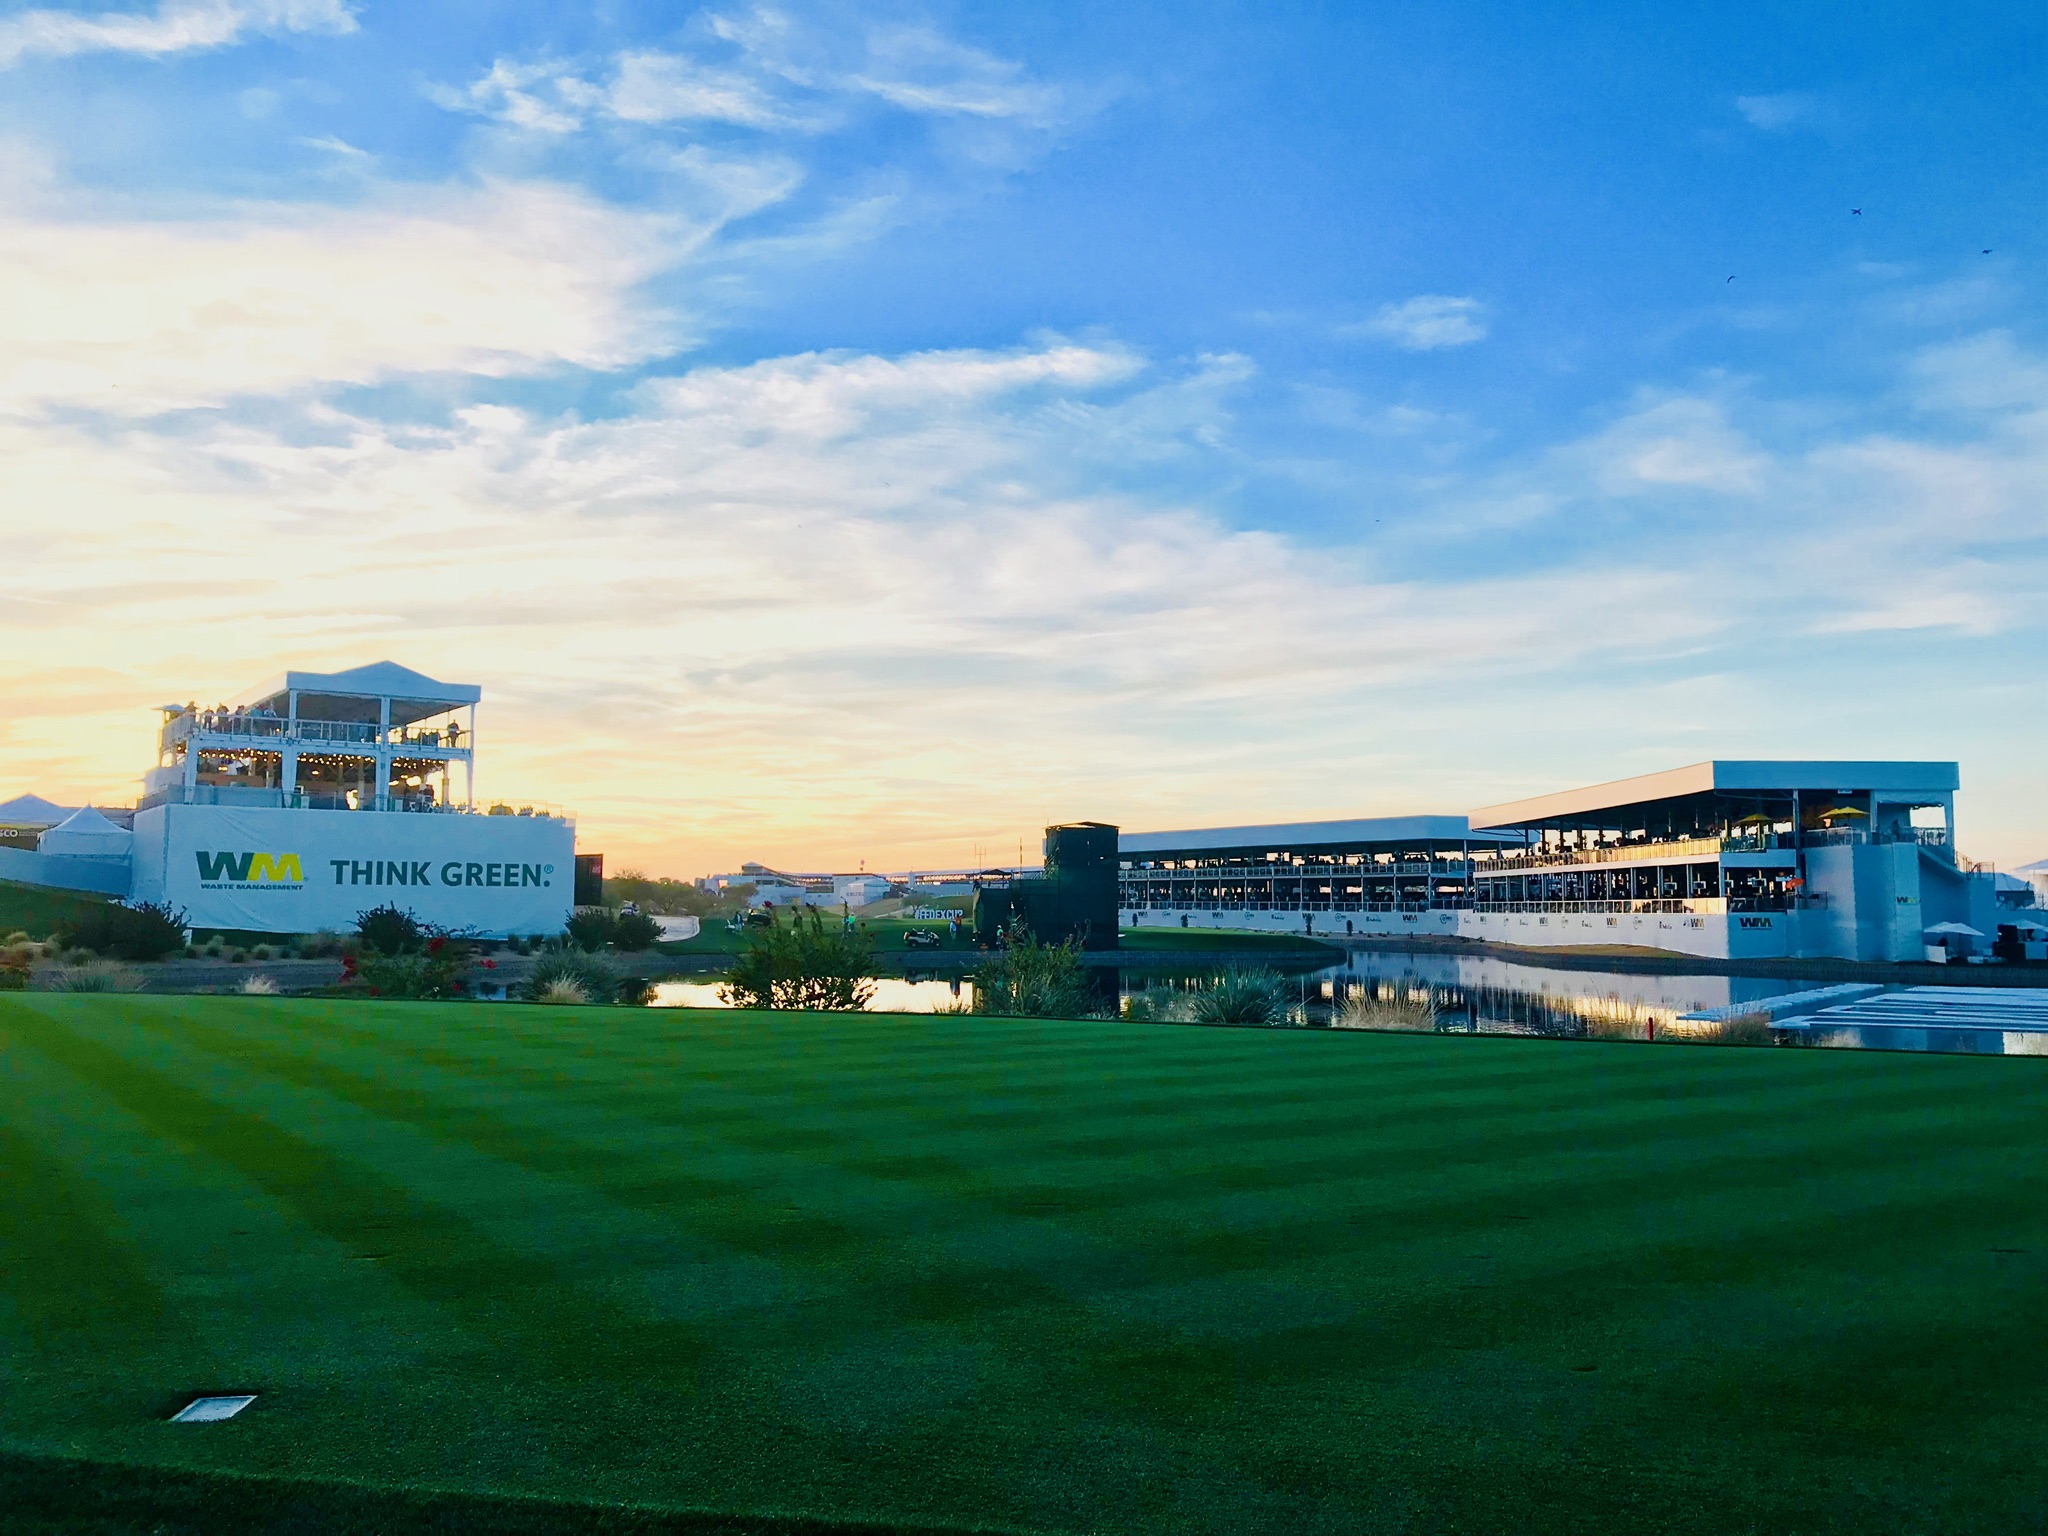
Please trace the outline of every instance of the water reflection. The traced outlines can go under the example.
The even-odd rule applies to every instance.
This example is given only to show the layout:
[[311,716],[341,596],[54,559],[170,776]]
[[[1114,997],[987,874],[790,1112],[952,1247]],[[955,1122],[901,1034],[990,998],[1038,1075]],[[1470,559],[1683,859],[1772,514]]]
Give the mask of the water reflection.
[[[1814,989],[1815,980],[1579,970],[1499,959],[1445,954],[1358,951],[1336,966],[1282,972],[1298,1018],[1310,1027],[1329,1027],[1353,999],[1406,1004],[1411,1015],[1426,1010],[1438,1031],[1561,1038],[1682,1039],[1711,1035],[1712,1029],[1683,1016],[1714,1009],[1739,1011]],[[2034,1029],[1829,1025],[1824,1015],[1779,1020],[1767,1037],[1782,1045],[1972,1053],[2048,1055],[2048,1033]],[[1095,972],[1104,1013],[1137,1000],[1136,1012],[1171,1020],[1190,996],[1213,983],[1216,969],[1133,968]],[[923,1013],[970,1010],[975,990],[966,976],[912,975],[878,980],[871,1008],[875,1012]],[[655,1006],[720,1008],[717,980],[659,982],[652,999]]]
[[[878,978],[870,1011],[893,1013],[923,1013],[970,1008],[973,1000],[973,983],[964,977],[932,978],[884,978]],[[651,1006],[659,1007],[723,1008],[729,1006],[718,997],[721,982],[715,981],[659,981],[652,989]]]

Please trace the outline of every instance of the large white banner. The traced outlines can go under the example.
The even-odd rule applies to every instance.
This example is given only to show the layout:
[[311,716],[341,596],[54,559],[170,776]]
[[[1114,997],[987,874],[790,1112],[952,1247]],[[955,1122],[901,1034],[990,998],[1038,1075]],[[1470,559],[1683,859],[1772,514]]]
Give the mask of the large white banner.
[[193,927],[296,933],[352,929],[360,912],[388,903],[410,911],[422,922],[490,936],[558,933],[572,911],[574,830],[568,822],[541,818],[172,805],[138,813],[135,823],[135,896],[183,908]]

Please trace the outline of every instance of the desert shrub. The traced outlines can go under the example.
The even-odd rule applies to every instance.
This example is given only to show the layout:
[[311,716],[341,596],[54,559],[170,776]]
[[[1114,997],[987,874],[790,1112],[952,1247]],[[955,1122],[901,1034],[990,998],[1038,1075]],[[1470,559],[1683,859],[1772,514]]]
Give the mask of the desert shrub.
[[34,942],[30,934],[23,930],[17,929],[5,936],[4,940],[0,940],[0,947],[11,948],[20,945]]
[[250,957],[248,949],[237,947],[231,951],[227,957],[231,963],[238,964],[248,963]]
[[613,943],[622,952],[648,950],[660,937],[660,926],[653,917],[638,913],[619,915],[615,925]]
[[4,951],[0,951],[0,991],[21,991],[27,989],[32,979],[32,960],[23,946],[10,944]]
[[1206,1024],[1256,1025],[1283,1025],[1295,1022],[1297,1014],[1291,987],[1286,979],[1267,968],[1232,968],[1215,977],[1206,987],[1189,997],[1188,1016],[1191,1022]]
[[1070,941],[1055,945],[1042,945],[1033,935],[1020,929],[1006,936],[1005,946],[974,971],[974,1012],[993,1015],[1062,1018],[1087,1018],[1097,1005],[1081,965],[1079,947]]
[[611,912],[601,908],[589,908],[575,912],[566,924],[565,933],[570,943],[587,953],[599,953],[610,947],[618,936],[618,917]]
[[545,1005],[583,1005],[589,1003],[590,999],[581,983],[572,977],[563,976],[550,981],[533,996],[533,1002]]
[[1189,1021],[1191,1004],[1190,995],[1175,988],[1146,986],[1124,999],[1120,1009],[1122,1017],[1135,1022],[1181,1023]]
[[110,902],[94,905],[72,916],[59,930],[57,937],[63,945],[129,961],[156,961],[185,947],[186,914],[159,903],[129,904]]
[[746,949],[738,956],[719,996],[732,1007],[789,1010],[856,1011],[865,1008],[875,992],[872,941],[864,934],[826,925],[815,911],[753,930]]
[[417,952],[425,947],[429,936],[416,917],[408,910],[387,903],[357,914],[356,935],[362,948],[379,956],[392,957]]
[[613,1001],[620,1005],[634,1007],[646,1006],[653,997],[653,983],[647,978],[635,975],[628,975],[620,978],[616,984]]
[[411,953],[387,954],[369,949],[357,956],[344,956],[343,984],[358,985],[371,996],[406,999],[443,1000],[465,997],[470,956],[467,943],[438,933],[427,939],[423,947]]
[[1348,997],[1332,1019],[1333,1027],[1356,1029],[1412,1031],[1431,1031],[1437,1028],[1437,1016],[1433,1001],[1427,997],[1417,998],[1404,992],[1385,999],[1370,990]]
[[82,965],[55,973],[51,982],[52,990],[73,993],[125,993],[141,991],[141,979],[128,966],[101,959],[92,959]]
[[274,952],[271,946],[264,944],[260,944],[253,947],[250,952],[252,960],[260,962],[268,961],[274,958]]
[[219,935],[215,935],[203,946],[201,953],[210,958],[219,958],[223,956],[226,948],[225,942]]
[[342,951],[343,941],[340,936],[330,931],[323,930],[318,932],[299,936],[295,945],[296,953],[303,959],[327,958],[338,955]]
[[280,989],[277,983],[272,977],[261,974],[254,974],[244,979],[238,990],[242,995],[259,996],[272,996],[279,995]]

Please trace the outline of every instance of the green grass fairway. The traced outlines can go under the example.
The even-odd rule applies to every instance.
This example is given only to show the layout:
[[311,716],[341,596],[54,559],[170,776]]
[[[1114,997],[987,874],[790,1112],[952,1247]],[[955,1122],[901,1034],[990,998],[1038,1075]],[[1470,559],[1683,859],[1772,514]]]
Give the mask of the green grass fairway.
[[[916,1528],[1080,1532],[2010,1532],[2048,1527],[2048,1060],[1673,1047],[988,1019],[24,994],[0,996],[0,1526],[57,1530],[784,1530],[776,1515]],[[202,1390],[262,1394],[231,1423],[170,1426],[167,1412]]]

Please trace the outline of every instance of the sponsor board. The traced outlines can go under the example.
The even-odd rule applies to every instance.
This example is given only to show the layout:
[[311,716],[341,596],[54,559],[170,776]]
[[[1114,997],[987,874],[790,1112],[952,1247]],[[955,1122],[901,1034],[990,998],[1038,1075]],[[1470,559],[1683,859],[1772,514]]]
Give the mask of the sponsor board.
[[562,929],[573,907],[574,832],[567,822],[536,818],[167,805],[137,814],[135,825],[135,895],[184,909],[192,926],[296,933],[350,929],[361,911],[388,903],[411,911],[423,922],[490,935],[549,933]]

